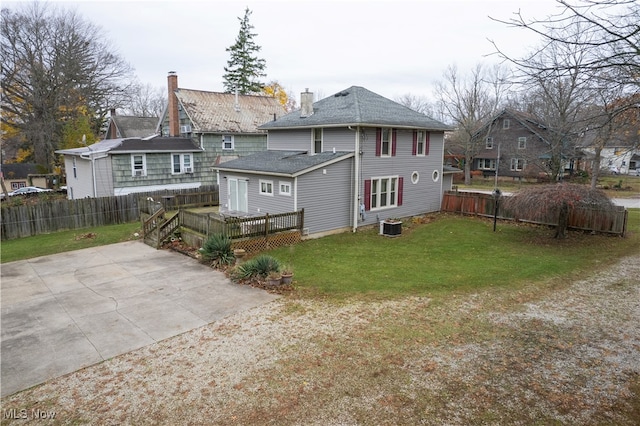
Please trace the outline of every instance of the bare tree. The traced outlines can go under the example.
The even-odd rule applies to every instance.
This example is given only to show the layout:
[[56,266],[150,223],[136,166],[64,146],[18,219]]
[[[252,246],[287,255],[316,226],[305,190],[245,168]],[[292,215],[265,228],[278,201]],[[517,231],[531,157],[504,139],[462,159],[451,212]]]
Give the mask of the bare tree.
[[471,164],[481,145],[481,141],[473,136],[489,118],[497,112],[501,105],[508,85],[507,70],[503,67],[497,66],[488,69],[479,63],[475,68],[471,69],[468,75],[460,75],[455,65],[449,66],[443,76],[444,80],[437,83],[435,89],[438,105],[448,119],[447,121],[455,126],[456,130],[450,139],[457,149],[463,153],[464,159],[465,184],[471,184]]
[[556,136],[551,144],[549,165],[554,176],[561,176],[563,158],[580,142],[584,145],[584,134],[589,137],[595,154],[591,185],[595,188],[600,168],[600,153],[610,140],[621,131],[616,128],[623,120],[616,118],[638,108],[638,99],[631,94],[637,93],[640,82],[640,7],[636,1],[622,0],[557,0],[560,12],[543,20],[528,20],[519,12],[510,20],[496,20],[510,26],[527,29],[540,36],[541,42],[530,54],[520,58],[511,57],[494,43],[498,55],[515,65],[519,72],[520,82],[529,92],[536,94],[536,102],[531,105],[537,115],[549,125]]
[[397,97],[393,100],[398,103],[417,112],[424,114],[432,118],[436,118],[438,114],[437,114],[435,105],[431,102],[426,97],[418,96],[408,93]]
[[557,220],[555,238],[565,238],[567,234],[568,220],[571,210],[577,206],[583,206],[594,207],[600,210],[613,210],[615,206],[603,191],[576,184],[563,183],[540,186],[530,187],[521,190],[506,199],[503,205],[505,209],[513,213],[517,218],[531,220],[551,220],[554,216]]
[[[604,70],[611,80],[616,84],[623,80],[636,85],[640,84],[640,4],[635,0],[556,0],[560,12],[543,19],[528,19],[519,12],[515,13],[513,18],[508,20],[492,19],[512,27],[530,30],[539,36],[543,42],[542,47],[551,44],[563,44],[585,52],[589,57],[580,65],[585,71],[599,73]],[[520,66],[526,66],[526,58],[516,59],[493,44],[500,56]],[[567,69],[572,65],[567,63]]]
[[123,106],[124,114],[141,117],[160,117],[162,114],[167,103],[167,94],[165,88],[161,87],[155,87],[148,83],[146,84],[136,83],[133,87],[128,97]]
[[50,170],[54,164],[54,152],[60,145],[64,124],[81,116],[92,118],[94,131],[98,131],[111,105],[119,106],[128,90],[127,78],[131,75],[131,69],[120,57],[113,53],[99,28],[85,21],[75,12],[51,8],[48,4],[34,2],[14,11],[3,7],[0,26],[1,42],[0,52],[3,59],[1,70],[2,104],[2,120],[12,117],[16,120],[10,124],[17,127],[33,150],[33,161]]

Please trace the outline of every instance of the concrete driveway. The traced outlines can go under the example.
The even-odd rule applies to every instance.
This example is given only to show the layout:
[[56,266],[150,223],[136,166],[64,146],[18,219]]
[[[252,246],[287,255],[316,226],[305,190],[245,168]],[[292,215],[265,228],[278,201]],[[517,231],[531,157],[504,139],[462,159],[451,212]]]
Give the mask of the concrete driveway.
[[138,240],[9,263],[1,264],[1,395],[5,396],[113,357],[205,325],[227,316],[273,300],[276,296],[255,288],[233,284],[224,275],[186,256],[173,252],[153,249]]

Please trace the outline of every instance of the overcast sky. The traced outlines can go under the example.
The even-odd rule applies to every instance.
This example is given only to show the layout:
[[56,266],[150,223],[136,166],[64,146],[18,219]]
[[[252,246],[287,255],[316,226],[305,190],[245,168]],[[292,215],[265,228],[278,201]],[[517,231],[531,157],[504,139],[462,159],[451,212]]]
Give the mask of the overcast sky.
[[[501,48],[517,56],[523,54],[537,40],[533,33],[492,21],[489,16],[507,21],[519,9],[525,17],[541,19],[559,10],[554,0],[487,0],[351,1],[271,0],[221,1],[216,0],[116,1],[87,1],[78,2],[54,1],[58,6],[76,9],[83,17],[102,28],[113,49],[134,67],[141,82],[164,88],[168,71],[177,71],[179,87],[210,91],[223,91],[222,78],[229,54],[225,49],[234,43],[240,27],[239,20],[247,6],[252,12],[250,20],[256,34],[255,41],[262,49],[259,55],[266,60],[266,81],[276,80],[299,100],[299,93],[306,89],[325,97],[355,84],[392,99],[405,94],[430,97],[434,82],[441,79],[446,66],[456,64],[461,72],[480,62],[498,61],[485,56],[494,51],[488,39],[494,40]],[[12,7],[16,3],[3,1],[3,6]]]

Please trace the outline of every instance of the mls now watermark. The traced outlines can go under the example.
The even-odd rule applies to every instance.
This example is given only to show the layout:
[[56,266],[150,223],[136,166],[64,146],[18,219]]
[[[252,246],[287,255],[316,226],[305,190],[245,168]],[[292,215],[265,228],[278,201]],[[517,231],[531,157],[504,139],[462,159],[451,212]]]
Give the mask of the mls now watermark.
[[36,408],[28,410],[26,409],[17,409],[13,408],[11,409],[3,409],[3,419],[22,420],[32,420],[36,419],[49,420],[55,419],[57,413],[55,411],[36,409]]

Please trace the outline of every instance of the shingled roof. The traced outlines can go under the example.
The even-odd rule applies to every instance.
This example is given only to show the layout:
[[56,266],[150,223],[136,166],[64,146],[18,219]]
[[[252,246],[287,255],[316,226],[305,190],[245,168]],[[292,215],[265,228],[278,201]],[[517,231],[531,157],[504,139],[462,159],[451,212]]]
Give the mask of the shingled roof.
[[359,86],[353,86],[333,95],[313,103],[313,114],[306,117],[301,117],[300,109],[275,120],[263,124],[259,129],[276,129],[310,127],[330,127],[354,125],[369,126],[387,126],[413,128],[417,128],[429,130],[453,130],[450,126],[429,117]]
[[308,155],[306,151],[285,151],[274,150],[260,152],[233,160],[225,162],[215,168],[219,170],[260,174],[271,174],[289,176],[294,177],[312,170],[319,167],[354,156],[354,152],[324,152],[313,155]]
[[120,116],[117,115],[111,116],[111,120],[117,129],[121,138],[128,138],[137,137],[141,138],[150,136],[155,134],[159,119],[155,117]]
[[265,133],[258,129],[259,126],[285,113],[284,109],[274,97],[249,95],[235,96],[235,94],[203,91],[178,88],[175,93],[179,102],[193,123],[196,131],[210,133]]
[[191,138],[167,137],[154,137],[152,138],[131,138],[109,139],[103,140],[86,147],[62,150],[55,151],[57,153],[71,155],[84,155],[110,152],[120,154],[135,152],[153,153],[166,152],[195,152],[203,150],[195,144]]

